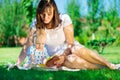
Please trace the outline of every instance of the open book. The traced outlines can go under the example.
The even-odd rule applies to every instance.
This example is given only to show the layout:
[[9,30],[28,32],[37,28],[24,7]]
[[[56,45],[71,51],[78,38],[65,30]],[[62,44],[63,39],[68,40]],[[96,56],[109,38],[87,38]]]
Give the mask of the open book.
[[[56,66],[54,63],[55,63],[55,61],[59,60],[59,57],[55,55],[53,55],[53,56],[48,59],[47,59],[46,63],[45,63],[47,67],[51,67]],[[64,52],[65,55],[67,56],[71,54],[72,54],[71,49],[69,48],[67,48]],[[62,65],[60,65],[58,66],[57,64],[57,68],[58,67]]]
[[46,60],[45,64],[47,68],[48,67],[52,67],[57,65],[53,64],[55,63],[55,61],[59,60],[59,57],[55,55],[54,55],[50,57]]

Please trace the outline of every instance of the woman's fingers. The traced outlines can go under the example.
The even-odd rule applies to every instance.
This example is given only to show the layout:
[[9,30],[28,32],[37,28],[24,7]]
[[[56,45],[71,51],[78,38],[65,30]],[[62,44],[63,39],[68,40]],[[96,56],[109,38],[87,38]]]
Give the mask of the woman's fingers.
[[63,63],[65,59],[64,60],[64,56],[59,56],[59,60],[55,61],[54,64],[58,65]]

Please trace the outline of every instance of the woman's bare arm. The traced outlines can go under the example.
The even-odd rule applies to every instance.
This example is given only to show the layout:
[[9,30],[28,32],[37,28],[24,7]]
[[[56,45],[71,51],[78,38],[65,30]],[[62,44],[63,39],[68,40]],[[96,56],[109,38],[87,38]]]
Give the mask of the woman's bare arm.
[[64,28],[65,37],[66,39],[66,43],[69,45],[73,45],[74,41],[74,34],[73,25],[71,24],[67,26]]
[[26,57],[26,53],[28,48],[32,43],[32,37],[35,31],[36,30],[30,29],[29,34],[27,40],[22,49],[19,56],[18,57],[16,64],[18,66],[23,62]]
[[73,25],[71,23],[70,25],[65,27],[64,30],[66,41],[67,45],[68,43],[68,48],[64,51],[63,55],[59,56],[59,60],[55,61],[55,63],[53,64],[59,65],[63,64],[65,59],[65,56],[69,55],[69,52],[71,55],[71,49],[70,49],[74,43],[74,34]]

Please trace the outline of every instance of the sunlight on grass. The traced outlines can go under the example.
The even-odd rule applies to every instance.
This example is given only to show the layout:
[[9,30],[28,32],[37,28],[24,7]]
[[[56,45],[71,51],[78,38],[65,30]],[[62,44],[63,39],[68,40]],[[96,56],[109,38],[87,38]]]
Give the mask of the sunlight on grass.
[[22,47],[17,47],[13,48],[0,48],[0,64],[1,66],[3,62],[4,63],[11,62],[11,61],[14,62],[16,61],[19,54],[20,54],[21,48]]
[[[16,61],[19,54],[20,54],[21,48],[22,47],[15,47],[11,48],[0,48],[0,65],[2,65],[2,63],[13,62],[15,62]],[[107,60],[114,63],[120,63],[120,56],[119,58],[120,54],[120,47],[106,47],[103,54],[100,55],[102,56]]]
[[100,56],[102,56],[107,60],[114,63],[120,63],[120,47],[106,47],[103,54]]
[[[61,71],[44,71],[36,69],[32,69],[27,71],[15,69],[13,69],[9,71],[8,71],[4,65],[5,64],[8,62],[14,62],[14,64],[17,58],[20,53],[21,49],[21,47],[16,47],[14,48],[0,48],[0,80],[21,80],[21,76],[22,78],[22,80],[74,80],[72,79],[77,80],[119,80],[120,78],[120,71],[118,70],[103,69],[95,70],[81,70],[77,72]],[[104,53],[100,55],[102,56],[109,61],[115,63],[120,63],[120,57],[119,59],[120,54],[120,50],[119,52],[120,47],[107,47],[104,52]],[[29,74],[25,76],[24,74]]]

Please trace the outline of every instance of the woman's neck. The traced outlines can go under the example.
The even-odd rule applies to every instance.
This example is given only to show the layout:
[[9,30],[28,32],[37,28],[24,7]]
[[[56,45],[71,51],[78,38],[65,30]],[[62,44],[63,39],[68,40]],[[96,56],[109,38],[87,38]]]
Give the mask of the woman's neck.
[[52,29],[53,27],[52,28],[52,23],[48,23],[50,24],[47,24],[44,26],[48,29]]

